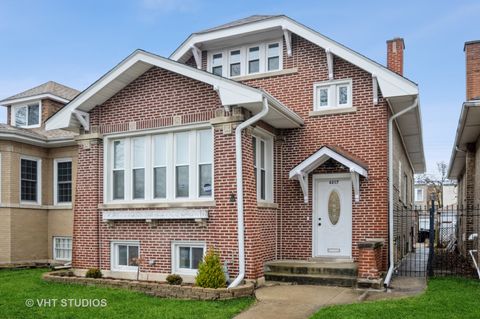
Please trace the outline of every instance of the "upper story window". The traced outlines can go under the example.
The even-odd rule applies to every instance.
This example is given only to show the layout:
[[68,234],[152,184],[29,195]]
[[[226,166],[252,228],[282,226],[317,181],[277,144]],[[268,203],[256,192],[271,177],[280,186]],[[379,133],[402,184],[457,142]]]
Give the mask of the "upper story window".
[[208,55],[207,69],[214,74],[226,77],[231,77],[242,76],[252,74],[278,71],[283,68],[283,40],[279,39],[278,41],[252,44],[223,50],[210,53]]
[[257,134],[252,137],[254,173],[257,187],[257,200],[260,201],[273,202],[273,138],[265,134]]
[[40,174],[41,166],[41,159],[25,158],[21,158],[21,182],[20,197],[22,202],[32,202],[37,204],[40,203],[40,198],[41,172]]
[[212,66],[211,64],[212,72],[213,74],[221,76],[223,75],[223,54],[221,53],[217,53],[212,55]]
[[423,202],[424,200],[424,193],[422,188],[416,188],[415,191],[415,201],[418,202]]
[[267,55],[267,61],[268,65],[267,70],[270,71],[275,71],[280,69],[280,52],[279,43],[270,43],[272,44],[268,44]]
[[230,77],[238,76],[241,75],[241,51],[239,50],[232,50],[234,51],[230,51],[229,61],[230,69]]
[[314,84],[314,110],[319,111],[327,109],[340,108],[345,108],[352,107],[352,80],[340,80],[338,81],[330,81],[319,83]]
[[40,120],[41,115],[40,108],[40,102],[36,102],[34,103],[24,105],[12,106],[12,119],[11,123],[18,127],[40,127]]
[[117,201],[130,202],[138,201],[155,202],[197,200],[211,200],[213,193],[213,138],[211,129],[196,130],[164,133],[130,137],[116,138],[110,138],[108,143],[107,156],[106,185],[106,201]]

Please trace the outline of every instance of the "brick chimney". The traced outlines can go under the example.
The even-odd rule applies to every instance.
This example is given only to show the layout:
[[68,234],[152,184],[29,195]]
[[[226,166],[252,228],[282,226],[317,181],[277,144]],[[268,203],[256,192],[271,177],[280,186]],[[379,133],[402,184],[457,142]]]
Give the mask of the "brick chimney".
[[480,39],[479,40],[466,42],[464,48],[466,59],[466,96],[467,100],[471,100],[476,98],[480,99]]
[[387,67],[391,70],[403,76],[404,56],[404,51],[405,47],[403,38],[396,38],[387,41]]

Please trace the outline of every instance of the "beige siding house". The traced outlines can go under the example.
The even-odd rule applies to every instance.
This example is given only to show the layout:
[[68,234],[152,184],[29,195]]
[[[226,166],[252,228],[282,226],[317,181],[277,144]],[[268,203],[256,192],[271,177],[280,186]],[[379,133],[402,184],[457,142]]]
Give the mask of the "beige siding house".
[[75,140],[76,133],[63,130],[45,131],[44,122],[78,94],[78,91],[54,82],[48,82],[39,86],[0,101],[0,105],[7,107],[7,124],[0,124],[0,264],[18,264],[36,262],[69,262],[71,257],[73,218],[72,205],[74,195],[75,173],[77,162],[77,152]]

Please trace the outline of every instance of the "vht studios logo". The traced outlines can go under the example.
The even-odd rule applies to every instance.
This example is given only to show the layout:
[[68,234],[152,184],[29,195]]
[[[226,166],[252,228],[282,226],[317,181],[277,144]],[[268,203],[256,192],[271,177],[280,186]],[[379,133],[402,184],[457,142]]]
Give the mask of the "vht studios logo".
[[69,307],[78,308],[91,308],[89,307],[97,308],[106,307],[108,304],[106,299],[63,299],[45,298],[40,299],[25,299],[25,306],[29,307],[50,308],[60,307],[65,308]]

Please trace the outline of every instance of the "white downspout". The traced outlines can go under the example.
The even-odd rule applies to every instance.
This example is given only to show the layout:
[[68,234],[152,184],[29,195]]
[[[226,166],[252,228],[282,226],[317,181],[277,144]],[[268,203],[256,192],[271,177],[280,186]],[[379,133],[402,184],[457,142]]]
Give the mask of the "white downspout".
[[269,108],[267,98],[263,96],[263,105],[262,109],[259,113],[238,125],[235,131],[236,162],[237,192],[237,222],[238,248],[239,270],[239,274],[235,279],[227,288],[233,288],[239,285],[243,281],[245,274],[245,261],[244,238],[244,210],[243,199],[244,201],[243,192],[243,176],[242,143],[242,130],[253,124],[265,116],[268,112]]
[[394,201],[393,190],[393,177],[394,173],[393,168],[393,121],[397,118],[406,113],[412,110],[418,106],[418,98],[415,98],[413,104],[396,114],[390,117],[388,124],[388,138],[389,146],[388,144],[389,158],[389,217],[389,267],[384,283],[384,287],[388,287],[392,278],[394,267],[394,251],[393,242],[394,238],[393,229],[394,228],[393,221],[393,211],[394,213],[393,205]]

